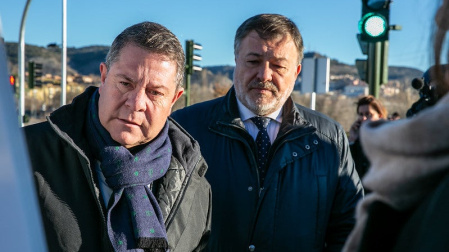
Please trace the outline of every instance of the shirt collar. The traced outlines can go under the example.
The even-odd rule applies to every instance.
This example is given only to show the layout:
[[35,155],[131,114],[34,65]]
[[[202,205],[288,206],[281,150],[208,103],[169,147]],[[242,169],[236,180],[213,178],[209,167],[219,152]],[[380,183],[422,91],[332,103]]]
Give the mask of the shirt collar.
[[[253,117],[258,116],[241,103],[239,99],[237,97],[237,103],[241,119],[244,122],[248,120]],[[281,108],[265,116],[280,123],[282,122],[282,113],[283,107],[281,107]]]

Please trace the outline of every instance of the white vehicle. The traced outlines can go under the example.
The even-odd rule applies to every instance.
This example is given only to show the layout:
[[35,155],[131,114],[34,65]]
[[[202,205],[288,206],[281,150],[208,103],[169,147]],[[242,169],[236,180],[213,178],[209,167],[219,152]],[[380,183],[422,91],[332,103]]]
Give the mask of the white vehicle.
[[7,60],[0,21],[0,203],[0,251],[47,251],[44,232],[33,179],[30,164],[23,133],[19,126],[18,119],[14,102],[12,89],[9,83],[9,75],[7,67]]

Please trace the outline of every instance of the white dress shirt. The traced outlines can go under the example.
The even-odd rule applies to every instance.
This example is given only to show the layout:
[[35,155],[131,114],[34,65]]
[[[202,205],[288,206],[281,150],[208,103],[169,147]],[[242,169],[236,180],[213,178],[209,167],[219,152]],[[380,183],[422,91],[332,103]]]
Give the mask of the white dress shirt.
[[[241,120],[242,120],[244,124],[246,129],[253,138],[255,140],[259,131],[256,125],[252,122],[251,118],[257,116],[258,116],[243,105],[237,98],[237,102]],[[267,128],[268,135],[272,144],[276,138],[279,131],[282,120],[282,107],[271,114],[264,116],[271,118],[270,122]]]

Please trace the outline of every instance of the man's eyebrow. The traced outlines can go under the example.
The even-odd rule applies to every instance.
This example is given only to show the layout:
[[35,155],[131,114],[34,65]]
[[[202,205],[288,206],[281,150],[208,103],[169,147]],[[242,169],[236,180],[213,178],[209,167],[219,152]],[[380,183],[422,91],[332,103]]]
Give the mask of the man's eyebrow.
[[[257,57],[261,57],[264,55],[254,52],[249,52],[249,53],[244,56],[246,57],[250,57],[252,56]],[[271,59],[273,59],[277,62],[287,61],[287,58],[283,57],[273,57],[275,56],[271,57]]]
[[116,77],[122,78],[128,81],[128,82],[135,83],[135,80],[128,76],[124,74],[119,73],[115,75],[117,76]]
[[283,57],[279,57],[279,58],[274,57],[274,58],[277,62],[281,62],[288,61],[287,58]]
[[249,53],[245,55],[246,57],[250,56],[261,57],[262,55],[258,53],[253,52],[249,52]]
[[150,85],[152,86],[148,86],[147,88],[154,89],[160,89],[169,90],[169,88],[165,85]]

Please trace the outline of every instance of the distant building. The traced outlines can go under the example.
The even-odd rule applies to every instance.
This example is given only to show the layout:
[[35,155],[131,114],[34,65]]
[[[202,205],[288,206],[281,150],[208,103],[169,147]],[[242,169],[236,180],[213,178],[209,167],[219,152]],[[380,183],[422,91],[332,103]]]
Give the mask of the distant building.
[[400,89],[395,87],[382,87],[383,95],[386,96],[390,97],[393,96],[398,95],[400,93]]
[[364,85],[348,85],[344,87],[344,92],[343,94],[349,97],[355,97],[367,95],[369,94],[369,90],[368,86]]
[[69,76],[67,79],[68,82],[73,82],[83,84],[92,84],[93,82],[93,78],[88,76],[78,75],[75,76],[74,75],[70,81],[69,80]]
[[393,81],[388,81],[388,83],[381,86],[381,90],[382,90],[384,96],[394,96],[399,94],[403,89],[400,82],[396,80],[391,80]]

